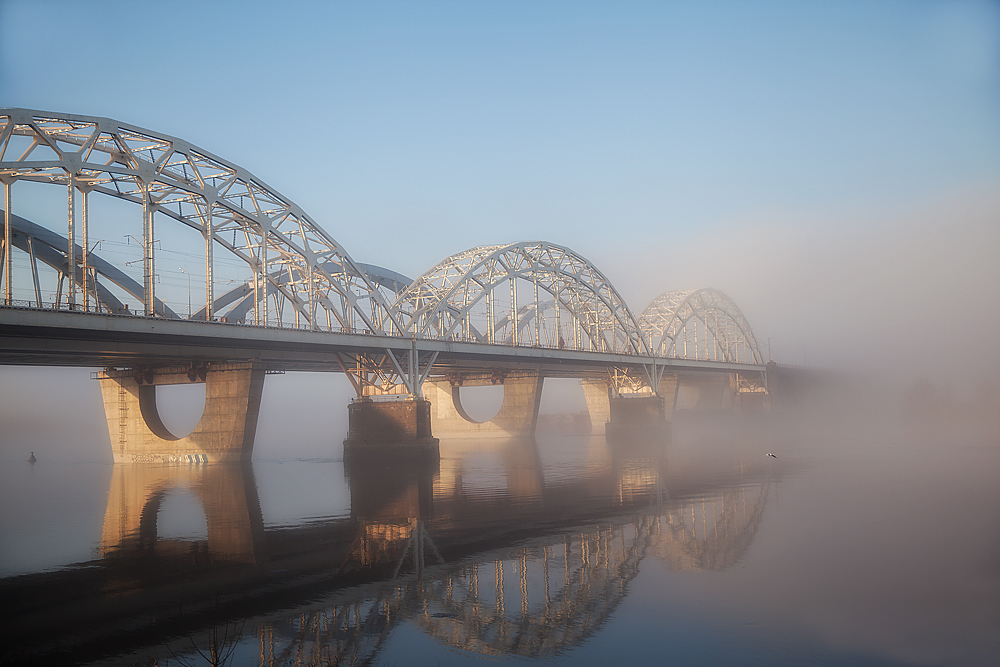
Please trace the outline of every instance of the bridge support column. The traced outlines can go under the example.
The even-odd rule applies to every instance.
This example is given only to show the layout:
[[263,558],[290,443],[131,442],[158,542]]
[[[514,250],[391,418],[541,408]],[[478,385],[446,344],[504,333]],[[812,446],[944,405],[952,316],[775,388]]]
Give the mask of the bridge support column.
[[359,460],[374,460],[389,461],[402,458],[439,459],[439,440],[431,435],[431,405],[429,401],[421,398],[410,397],[402,400],[373,400],[369,398],[355,399],[349,406],[349,431],[344,443],[344,462]]
[[587,379],[582,382],[584,393],[591,419],[593,433],[604,433],[611,438],[659,435],[668,434],[676,400],[678,384],[676,375],[664,375],[659,382],[659,394],[620,394],[616,396],[605,379]]
[[604,434],[611,416],[610,407],[611,390],[606,379],[583,379],[582,384],[583,391],[591,422],[591,432],[595,434]]
[[[98,374],[102,393],[115,463],[208,463],[250,460],[252,453],[264,378],[264,367],[257,362],[153,369],[108,370]],[[185,384],[203,381],[206,385],[206,400],[203,415],[197,427],[186,437],[175,437],[163,424],[156,407],[156,385]]]
[[[436,380],[425,383],[423,390],[431,405],[431,419],[434,432],[441,436],[486,437],[509,436],[529,436],[534,434],[537,422],[544,377],[536,372],[507,377],[503,379],[504,393],[503,403],[497,415],[487,422],[477,422],[467,415],[461,401],[461,387],[448,380]],[[490,383],[478,380],[463,382],[467,386]]]
[[616,396],[610,399],[610,418],[605,428],[608,439],[626,439],[653,437],[660,437],[669,432],[670,423],[666,418],[665,402],[663,397],[654,394]]

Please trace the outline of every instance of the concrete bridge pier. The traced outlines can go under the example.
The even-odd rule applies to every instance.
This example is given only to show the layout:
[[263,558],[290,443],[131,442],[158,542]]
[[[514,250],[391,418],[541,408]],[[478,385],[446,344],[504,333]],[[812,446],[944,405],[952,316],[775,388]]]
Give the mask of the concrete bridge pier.
[[582,379],[582,386],[591,424],[591,432],[595,434],[605,434],[606,426],[611,417],[610,406],[612,390],[607,380],[603,379]]
[[582,381],[586,403],[590,414],[593,433],[603,433],[612,438],[655,435],[659,436],[668,433],[677,397],[678,380],[675,375],[664,375],[660,380],[657,393],[617,393],[605,379],[586,379]]
[[[115,463],[166,463],[199,464],[251,460],[264,379],[264,368],[258,362],[241,363],[116,370],[108,369],[98,373]],[[156,386],[172,384],[188,384],[200,382],[206,384],[206,400],[203,415],[197,427],[187,436],[178,437],[168,431],[158,413],[156,403]]]
[[433,430],[438,436],[489,437],[529,436],[535,434],[544,378],[538,371],[506,376],[501,379],[504,389],[503,401],[499,411],[490,421],[478,422],[468,415],[462,404],[461,386],[482,386],[498,382],[481,378],[474,379],[464,378],[436,380],[425,383],[423,390],[431,405],[431,421]]
[[354,399],[348,407],[349,417],[348,435],[344,442],[344,463],[363,460],[389,462],[403,458],[409,458],[438,460],[439,456],[439,440],[432,435],[431,424],[431,403],[424,398],[410,396],[403,398],[388,398],[380,400],[364,397]]

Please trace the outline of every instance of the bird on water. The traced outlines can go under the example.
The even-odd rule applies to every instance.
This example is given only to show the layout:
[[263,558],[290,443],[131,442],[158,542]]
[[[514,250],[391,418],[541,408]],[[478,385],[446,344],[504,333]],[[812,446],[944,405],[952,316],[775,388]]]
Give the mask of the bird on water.
[[28,460],[29,463],[35,463],[37,460],[33,452],[34,451],[32,451]]
[[766,456],[769,457],[773,458],[777,458],[775,454],[771,453],[767,453]]

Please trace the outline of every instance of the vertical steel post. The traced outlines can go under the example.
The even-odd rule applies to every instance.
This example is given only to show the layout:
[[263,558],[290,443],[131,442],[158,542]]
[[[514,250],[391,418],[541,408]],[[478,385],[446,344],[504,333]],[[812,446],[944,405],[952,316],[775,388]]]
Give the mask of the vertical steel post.
[[512,343],[515,347],[519,344],[518,325],[518,311],[516,293],[516,280],[513,273],[510,278],[512,308],[512,332],[511,337]]
[[556,281],[555,290],[555,314],[556,336],[555,344],[558,348],[558,341],[562,334],[561,331],[561,305],[559,295],[559,285]]
[[696,360],[699,358],[698,339],[698,321],[699,321],[697,317],[692,317],[694,328],[693,344],[694,346],[694,357]]
[[38,275],[37,263],[33,245],[33,239],[31,236],[27,236],[27,241],[32,274],[33,283],[37,307],[42,308],[42,303],[40,285]]
[[70,309],[75,309],[76,303],[76,287],[75,234],[75,174],[69,173],[67,181],[67,194],[68,198],[67,205],[68,222],[67,233],[68,240],[67,263],[67,274],[69,279],[68,288],[68,304]]
[[[315,295],[316,291],[314,283],[314,274],[312,262],[309,262],[308,267],[308,309],[309,327],[310,331],[315,331]],[[373,316],[375,313],[375,309],[373,308]]]
[[540,318],[541,312],[539,307],[538,288],[537,265],[533,269],[533,277],[534,299],[535,308],[534,313],[534,319],[535,339],[534,343],[536,347],[540,346]]
[[153,244],[152,206],[150,200],[148,183],[142,182],[141,186],[143,210],[143,226],[144,286],[145,316],[155,315],[154,302],[153,273],[154,269],[152,248]]
[[[260,315],[260,250],[258,248],[252,251],[256,254],[256,261],[252,269],[254,273],[254,324],[259,325],[261,320]],[[247,244],[250,245],[249,234],[247,232]]]
[[[354,329],[354,320],[353,313],[354,309],[349,299],[343,296],[341,300],[347,329],[352,333]],[[346,291],[350,291],[350,284],[346,259],[341,254],[340,261],[343,274],[343,282]]]
[[720,342],[719,335],[718,316],[717,312],[713,314],[714,324],[714,332],[713,337],[715,345],[714,344],[713,359],[718,361]]
[[205,242],[205,255],[206,295],[205,317],[206,321],[211,321],[214,316],[214,278],[213,274],[214,264],[214,240],[213,217],[214,199],[206,199],[207,207],[207,212],[205,222],[204,236]]
[[268,287],[267,254],[267,239],[268,229],[262,222],[261,227],[261,245],[260,252],[261,264],[262,300],[263,305],[262,322],[263,326],[268,326],[268,306],[267,301]]
[[82,260],[82,284],[84,304],[84,309],[89,311],[90,305],[90,290],[89,265],[89,242],[88,229],[89,207],[89,189],[81,188],[81,238]]
[[12,298],[12,285],[11,242],[12,229],[11,214],[11,192],[13,181],[4,181],[4,202],[5,218],[4,241],[3,275],[5,280],[4,293],[4,303],[11,306]]
[[470,339],[471,332],[470,315],[468,311],[468,302],[470,285],[470,281],[466,281],[463,296],[463,337],[466,341]]
[[493,319],[493,307],[492,288],[487,286],[486,300],[487,312],[487,343],[491,344],[494,342]]

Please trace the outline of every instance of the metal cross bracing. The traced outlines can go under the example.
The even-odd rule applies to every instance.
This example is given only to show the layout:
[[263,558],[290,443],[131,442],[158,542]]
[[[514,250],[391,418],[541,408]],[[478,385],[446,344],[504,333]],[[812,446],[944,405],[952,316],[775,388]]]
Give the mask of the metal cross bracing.
[[[140,304],[143,299],[143,286],[113,264],[91,250],[85,252],[79,244],[75,248],[77,258],[86,256],[86,261],[75,267],[74,276],[70,276],[67,255],[68,238],[16,215],[6,216],[5,212],[0,212],[11,221],[11,247],[19,249],[27,255],[31,282],[33,299],[22,301],[23,305],[39,308],[69,308],[83,311],[125,314],[127,306],[108,286],[112,283],[123,293],[132,297]],[[55,301],[50,302],[43,299],[40,263],[49,267],[56,272]],[[155,302],[156,310],[170,318],[180,317],[166,304],[158,298]],[[74,291],[73,287],[79,288],[83,298],[81,303],[72,304],[69,297]]]
[[734,302],[719,290],[705,288],[693,290],[666,292],[655,299],[639,317],[639,324],[654,356],[741,362],[763,365],[763,360],[748,322]]
[[[31,181],[63,185],[67,188],[68,263],[77,266],[75,239],[79,207],[81,245],[87,247],[89,195],[94,192],[130,202],[142,208],[135,227],[143,249],[143,302],[146,316],[167,316],[156,305],[157,222],[167,218],[199,231],[203,237],[206,282],[203,317],[213,318],[215,252],[219,247],[243,261],[253,274],[254,323],[268,325],[287,302],[296,325],[322,330],[359,329],[390,333],[399,333],[386,301],[341,246],[298,207],[246,170],[180,139],[105,118],[19,109],[0,109],[0,177],[5,189],[4,210],[10,213],[17,181]],[[12,301],[12,271],[5,272],[4,303]],[[4,260],[10,266],[10,224],[5,225]],[[76,282],[69,281],[69,305],[76,306]],[[82,253],[83,277],[87,277],[86,253]]]
[[404,333],[456,340],[469,340],[491,344],[539,346],[637,354],[646,353],[646,345],[635,319],[624,300],[606,277],[590,262],[566,247],[542,241],[473,248],[447,258],[420,276],[398,296],[393,306],[399,313]]
[[[421,342],[420,352],[409,341],[437,341],[519,349],[527,364],[538,355],[527,350],[577,351],[616,359],[605,366],[611,385],[627,393],[656,389],[669,358],[762,366],[763,362],[748,322],[729,297],[713,289],[664,293],[637,318],[612,284],[590,261],[564,246],[542,241],[476,247],[450,256],[414,280],[379,266],[357,263],[300,208],[242,168],[182,140],[108,119],[19,109],[0,109],[0,179],[5,189],[0,262],[2,305],[262,326],[377,337],[387,342],[337,352],[334,366],[348,373],[359,395],[420,394],[419,385],[430,373],[455,372]],[[164,256],[169,258],[169,225],[199,232],[202,248],[196,260],[204,263],[204,299],[190,297],[192,271],[184,269],[189,301],[186,319],[157,294]],[[102,258],[92,237],[92,192],[140,208],[126,242],[142,252],[132,263]],[[11,213],[21,181],[65,186],[67,231],[62,235]],[[243,266],[244,277],[220,280],[220,267]],[[18,255],[21,298],[15,300],[14,249]],[[43,290],[43,272],[56,275],[54,291]],[[142,263],[141,281],[128,275],[128,264]],[[140,305],[129,310],[129,298]]]

